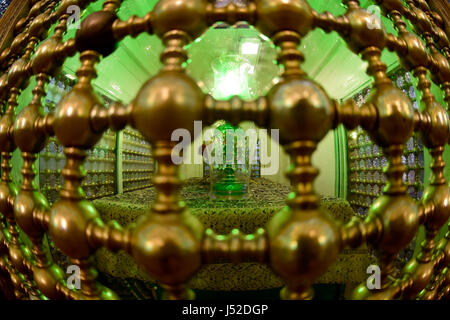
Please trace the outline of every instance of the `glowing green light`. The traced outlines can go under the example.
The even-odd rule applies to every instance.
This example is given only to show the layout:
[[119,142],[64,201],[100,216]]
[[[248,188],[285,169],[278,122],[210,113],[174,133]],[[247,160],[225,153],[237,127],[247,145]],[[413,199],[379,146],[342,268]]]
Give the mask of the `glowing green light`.
[[241,43],[240,51],[241,49],[241,54],[246,55],[255,55],[258,53],[259,49],[259,42],[251,41],[245,41]]
[[215,95],[219,98],[228,98],[231,96],[240,94],[241,88],[240,84],[241,84],[240,76],[236,70],[230,70],[218,76],[215,80]]
[[[218,163],[213,166],[214,174],[218,180],[212,181],[212,193],[215,198],[220,198],[239,199],[245,196],[247,192],[247,183],[240,180],[236,179],[236,157],[239,151],[242,150],[242,141],[236,136],[243,131],[238,127],[234,126],[226,122],[217,127],[216,133],[221,136],[223,136],[223,145],[225,158],[223,159],[225,163]],[[239,233],[239,229],[233,229],[231,234],[235,234]],[[229,154],[228,148],[231,144],[232,152]],[[232,134],[231,138],[228,134]]]
[[212,94],[216,99],[227,99],[232,96],[237,95],[243,98],[249,98],[250,96],[248,83],[249,81],[249,72],[254,69],[251,64],[244,58],[240,55],[225,55],[215,60],[212,65],[214,72],[214,86]]

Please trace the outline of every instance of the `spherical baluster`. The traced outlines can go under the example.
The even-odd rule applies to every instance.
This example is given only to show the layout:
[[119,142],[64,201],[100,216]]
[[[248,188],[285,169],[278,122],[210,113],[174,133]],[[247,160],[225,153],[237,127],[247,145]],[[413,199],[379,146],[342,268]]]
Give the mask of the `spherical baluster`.
[[37,189],[34,183],[34,179],[36,174],[34,166],[36,155],[46,144],[48,134],[53,130],[49,125],[52,115],[42,116],[42,99],[45,94],[45,86],[49,80],[49,76],[57,73],[67,55],[62,48],[62,37],[66,29],[69,14],[65,13],[61,17],[53,36],[41,44],[31,62],[31,68],[37,79],[36,86],[33,90],[33,98],[29,105],[18,115],[14,128],[14,136],[17,146],[21,149],[24,162],[22,172],[24,179],[20,190],[15,200],[14,207],[15,219],[19,226],[29,237],[33,244],[32,251],[36,260],[33,270],[34,279],[39,289],[46,297],[54,299],[62,297],[62,292],[57,289],[57,284],[63,280],[62,272],[49,258],[49,254],[42,245],[44,228],[44,224],[47,220],[50,213],[49,206],[46,199]]
[[[38,295],[27,276],[31,271],[31,266],[22,251],[14,215],[13,205],[18,191],[11,181],[10,175],[11,167],[10,163],[11,153],[16,147],[13,140],[14,110],[18,105],[17,100],[21,91],[28,83],[29,78],[32,74],[31,66],[29,61],[35,45],[43,35],[45,28],[45,14],[49,13],[53,10],[54,6],[51,2],[43,14],[35,17],[28,25],[26,30],[17,38],[12,51],[13,56],[21,54],[20,46],[26,47],[23,56],[16,60],[11,66],[8,73],[7,82],[3,87],[9,89],[9,98],[7,104],[7,109],[1,121],[2,133],[2,138],[3,142],[0,147],[2,154],[4,171],[2,177],[2,187],[5,197],[4,210],[10,225],[11,242],[9,244],[9,254],[14,268],[19,272],[25,275],[23,284],[21,288],[30,288],[25,290],[30,294],[36,296]],[[16,292],[22,290],[16,284]],[[16,278],[21,280],[21,277]],[[26,44],[24,42],[28,40]]]
[[[379,22],[374,27],[374,20],[370,13],[360,8],[358,1],[349,0],[344,2],[349,6],[346,15],[351,29],[347,33],[341,32],[352,51],[361,55],[368,63],[367,73],[374,78],[374,88],[367,104],[372,106],[376,111],[376,125],[366,128],[376,143],[382,147],[388,158],[388,164],[386,168],[387,184],[383,195],[374,202],[369,210],[367,222],[379,225],[378,237],[371,239],[371,243],[378,249],[381,262],[381,289],[386,291],[392,283],[388,276],[393,271],[393,260],[398,252],[411,241],[417,230],[419,223],[418,207],[411,198],[406,195],[406,188],[401,180],[405,168],[401,161],[403,146],[412,134],[415,125],[414,121],[415,117],[411,102],[399,89],[395,88],[386,75],[386,66],[380,59],[381,51],[388,43],[384,28]],[[364,298],[370,295],[365,285],[361,285],[355,297]],[[394,296],[398,290],[387,291],[382,295]],[[387,3],[393,8],[400,8],[394,0]]]
[[[437,245],[433,239],[449,217],[449,190],[444,177],[443,148],[450,139],[450,123],[446,111],[434,98],[427,75],[443,90],[447,104],[450,98],[449,46],[441,18],[422,0],[408,0],[406,6],[399,0],[377,1],[398,30],[398,35],[386,34],[383,26],[355,0],[343,0],[349,9],[343,16],[335,17],[329,12],[317,13],[303,0],[258,0],[239,7],[232,2],[221,9],[203,0],[162,0],[142,18],[134,17],[122,22],[116,15],[121,0],[105,0],[102,10],[85,17],[75,38],[62,43],[70,4],[83,6],[90,1],[64,0],[54,12],[56,1],[44,0],[35,3],[26,17],[16,22],[12,45],[0,52],[0,67],[6,71],[0,78],[0,100],[6,102],[6,111],[0,120],[0,151],[2,155],[2,178],[0,184],[0,210],[9,223],[9,229],[0,240],[0,258],[0,268],[10,273],[17,297],[38,293],[28,277],[32,271],[38,289],[48,297],[78,299],[116,297],[96,282],[97,273],[87,261],[96,248],[103,246],[111,250],[125,249],[149,275],[161,282],[166,290],[164,298],[177,299],[194,297],[185,284],[203,263],[226,258],[237,264],[247,257],[262,263],[269,261],[271,266],[287,283],[280,296],[287,299],[312,299],[311,284],[332,264],[344,246],[357,247],[366,242],[377,248],[382,264],[382,288],[370,294],[365,287],[355,293],[355,298],[386,299],[403,298],[446,299],[449,291],[449,233]],[[287,201],[288,206],[272,218],[265,232],[259,231],[249,238],[234,230],[229,236],[218,236],[210,231],[204,231],[200,223],[186,211],[178,196],[181,182],[171,156],[174,145],[170,134],[179,127],[193,133],[193,121],[204,118],[210,123],[220,116],[236,123],[244,119],[257,120],[259,125],[280,129],[281,142],[293,160],[293,168],[287,173],[294,188]],[[207,26],[221,20],[232,24],[245,19],[273,40],[279,49],[278,62],[283,67],[281,80],[266,96],[253,101],[244,101],[236,97],[228,101],[218,101],[204,96],[197,84],[184,71],[184,63],[188,57],[184,46],[203,33]],[[114,222],[104,225],[92,204],[85,199],[81,186],[84,174],[82,163],[87,154],[108,127],[118,130],[133,124],[151,144],[159,168],[153,180],[158,193],[150,212],[134,226],[124,230]],[[329,130],[341,123],[350,129],[360,125],[383,150],[388,159],[386,189],[372,206],[367,221],[354,221],[341,228],[318,206],[319,199],[312,187],[318,171],[311,163],[311,157],[317,145]],[[361,108],[350,99],[340,105],[328,97],[324,89],[308,77],[301,67],[304,57],[298,49],[301,39],[314,28],[322,28],[325,32],[336,31],[345,39],[350,49],[368,63],[367,73],[375,79],[372,95]],[[107,110],[94,93],[91,83],[96,76],[95,65],[114,51],[119,41],[128,35],[135,37],[143,32],[154,33],[162,39],[165,48],[161,55],[162,70],[145,83],[128,107],[117,103]],[[64,183],[60,200],[50,208],[33,183],[35,175],[33,164],[47,137],[54,134],[64,146],[67,162],[62,172]],[[432,177],[419,206],[408,196],[402,178],[405,168],[401,160],[403,145],[416,130],[432,156]],[[71,56],[80,51],[81,68],[77,71],[78,83],[61,101],[54,115],[42,115],[40,109],[45,85],[67,56]],[[424,107],[422,112],[414,111],[408,98],[387,78],[381,52],[386,48],[396,52],[403,66],[417,77]],[[63,284],[61,270],[51,263],[41,245],[43,234],[47,228],[57,247],[81,268],[82,287],[80,292],[71,290]],[[405,266],[401,278],[391,279],[397,275],[392,259],[414,238],[419,224],[425,224],[427,234],[418,256]],[[10,156],[18,144],[24,160],[22,172],[24,178],[19,194],[10,177]],[[20,93],[32,75],[37,75],[31,103],[14,120],[14,113]],[[31,60],[34,48],[58,17],[60,21],[53,36],[41,45]],[[31,253],[19,240],[17,226],[34,242]],[[409,32],[403,18],[408,18],[426,42]]]
[[158,164],[156,173],[153,179],[157,194],[150,213],[143,217],[132,234],[132,254],[140,265],[154,278],[161,282],[166,291],[164,297],[168,299],[180,299],[193,298],[193,292],[185,289],[185,283],[198,269],[201,263],[200,242],[203,231],[200,222],[186,211],[178,196],[181,183],[178,172],[178,166],[172,162],[171,155],[175,143],[171,141],[172,132],[179,128],[187,129],[192,134],[195,120],[201,120],[202,116],[203,94],[194,80],[184,73],[183,64],[187,59],[187,54],[183,47],[191,40],[200,35],[205,29],[206,0],[190,0],[181,2],[173,0],[164,0],[157,3],[152,13],[152,27],[155,34],[162,38],[165,48],[161,56],[163,67],[159,73],[144,84],[131,104],[132,123],[152,145],[154,157]]
[[111,28],[116,18],[116,13],[121,1],[106,0],[101,11],[96,12],[84,19],[76,35],[75,46],[80,53],[81,66],[77,72],[78,82],[69,93],[65,95],[56,108],[53,123],[53,129],[56,136],[63,146],[66,159],[66,165],[62,172],[64,179],[64,184],[60,194],[60,200],[55,203],[51,209],[49,225],[49,232],[57,247],[70,258],[71,262],[80,268],[81,278],[81,292],[83,296],[91,299],[102,298],[110,299],[117,298],[113,292],[96,282],[97,272],[88,261],[95,248],[87,231],[93,224],[101,227],[101,221],[96,210],[90,202],[86,200],[81,185],[85,174],[82,168],[82,164],[87,155],[86,150],[92,148],[100,139],[103,132],[107,127],[107,123],[103,124],[104,117],[100,117],[100,125],[94,119],[99,120],[96,114],[107,115],[101,102],[93,91],[91,81],[97,76],[95,65],[99,62],[100,54],[106,56],[113,52],[116,45]]
[[301,40],[313,27],[314,14],[306,1],[293,0],[291,1],[256,1],[256,10],[258,18],[256,25],[262,32],[271,37],[279,49],[278,62],[283,68],[282,81],[274,86],[268,94],[269,120],[271,128],[280,129],[281,142],[290,155],[294,166],[287,174],[294,186],[287,202],[289,207],[277,213],[267,225],[269,244],[269,258],[272,268],[286,281],[286,286],[280,294],[283,299],[311,299],[313,295],[311,285],[336,259],[341,247],[337,226],[329,216],[318,207],[318,198],[313,189],[313,182],[319,171],[311,165],[311,157],[318,143],[334,125],[334,104],[321,87],[306,77],[305,73],[300,66],[304,59],[303,55],[297,48]]

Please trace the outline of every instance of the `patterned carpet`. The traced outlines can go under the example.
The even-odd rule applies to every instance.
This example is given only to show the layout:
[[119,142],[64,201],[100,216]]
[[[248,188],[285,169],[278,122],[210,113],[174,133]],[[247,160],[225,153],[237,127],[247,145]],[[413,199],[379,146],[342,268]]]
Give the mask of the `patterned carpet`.
[[[250,193],[248,199],[236,201],[209,200],[209,183],[205,179],[193,178],[186,181],[181,191],[181,195],[191,213],[198,218],[205,228],[212,228],[216,233],[227,234],[235,227],[246,233],[252,233],[258,228],[264,226],[271,217],[285,205],[285,199],[290,190],[289,186],[279,184],[263,178],[252,179],[249,186]],[[229,263],[218,263],[203,266],[189,284],[193,289],[225,291],[261,290],[281,287],[284,283],[272,272],[269,267],[255,263],[244,263],[237,265]],[[155,197],[156,193],[153,187],[95,200],[94,204],[104,221],[115,220],[124,226],[134,223],[138,217],[148,212],[151,203]],[[151,279],[134,263],[133,259],[124,252],[112,253],[105,249],[100,249],[97,253],[95,259],[97,268],[103,273],[116,281],[139,283],[140,287],[151,287],[156,282]],[[355,283],[360,282],[367,278],[366,269],[374,260],[363,247],[362,249],[344,251],[333,266],[319,279],[317,283]],[[348,202],[342,199],[330,198],[321,198],[320,207],[325,210],[335,219],[343,223],[348,222],[354,213]]]

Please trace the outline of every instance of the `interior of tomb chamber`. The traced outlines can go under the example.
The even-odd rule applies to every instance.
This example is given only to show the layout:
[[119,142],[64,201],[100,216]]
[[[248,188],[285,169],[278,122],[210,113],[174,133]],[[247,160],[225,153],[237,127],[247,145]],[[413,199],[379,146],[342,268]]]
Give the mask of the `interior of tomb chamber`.
[[[291,188],[286,172],[292,164],[287,153],[279,148],[278,169],[272,170],[264,160],[280,146],[266,133],[259,130],[254,162],[231,166],[232,171],[223,171],[206,163],[192,163],[194,159],[212,141],[201,135],[185,150],[184,157],[191,159],[180,165],[180,173],[184,180],[181,196],[190,212],[206,227],[211,228],[218,234],[228,234],[234,227],[245,233],[253,233],[284,207]],[[280,80],[280,67],[276,64],[277,50],[271,40],[244,22],[231,26],[219,22],[186,47],[190,57],[185,64],[187,72],[195,79],[203,92],[219,100],[225,100],[237,95],[246,100],[252,100],[264,95]],[[115,220],[122,226],[130,225],[146,212],[157,194],[151,179],[157,170],[152,147],[137,130],[127,127],[119,132],[107,130],[95,147],[90,150],[83,166],[87,173],[82,186],[86,197],[91,200],[104,222]],[[365,218],[373,202],[381,195],[386,184],[384,168],[388,162],[381,149],[362,128],[348,130],[341,126],[329,132],[318,145],[312,159],[313,164],[320,172],[313,185],[320,198],[320,205],[335,219],[347,224],[354,216]],[[353,97],[360,107],[369,97],[373,81],[366,73],[367,63],[350,51],[344,41],[334,32],[327,34],[318,28],[302,39],[300,49],[306,57],[302,67],[312,79],[320,84],[330,97],[340,102]],[[116,50],[96,66],[98,77],[93,81],[94,89],[107,108],[116,101],[128,104],[147,80],[158,73],[162,65],[159,56],[164,48],[160,39],[154,35],[142,34],[135,38],[127,37],[120,41]],[[283,283],[266,265],[246,261],[238,265],[223,263],[204,265],[189,283],[199,299],[225,299],[231,296],[246,299],[268,298],[277,300]],[[103,248],[94,253],[93,262],[99,273],[99,281],[113,290],[123,299],[160,299],[162,287],[140,269],[131,257],[123,252],[113,253]],[[365,246],[354,250],[346,250],[314,284],[315,299],[347,299],[353,288],[367,278],[366,268],[376,260],[372,251]],[[38,172],[35,182],[51,204],[57,202],[63,181],[61,171],[65,164],[63,146],[53,136],[39,155],[36,165]],[[407,187],[407,192],[413,199],[420,199],[430,176],[430,154],[414,134],[406,143],[401,162],[408,168],[402,178]],[[81,65],[77,54],[67,59],[58,75],[51,78],[46,90],[44,113],[52,112],[60,100],[76,83],[76,71]],[[417,79],[401,66],[395,53],[384,50],[380,59],[387,65],[387,75],[411,100],[415,109],[421,108]],[[117,16],[125,21],[132,15],[143,16],[155,6],[156,0],[143,1],[123,1]],[[346,10],[341,1],[322,0],[308,2],[318,12],[329,11],[336,16],[344,14]],[[416,239],[398,255],[397,264],[402,265],[417,253],[423,233],[419,233]],[[17,115],[30,102],[36,81],[34,77],[18,99]],[[22,182],[20,150],[15,150],[12,160],[12,179],[18,186]],[[47,238],[54,261],[63,267],[71,263]],[[82,12],[82,18],[101,9],[103,1],[95,1]],[[397,34],[392,23],[387,17],[380,17],[387,32]],[[440,103],[445,104],[442,92],[432,83],[432,91]],[[209,126],[202,124],[203,133],[209,128],[224,128],[226,121],[219,121]],[[258,128],[250,121],[238,124],[244,130]],[[63,39],[73,38],[77,29],[69,29]],[[450,162],[450,153],[446,145],[443,159]],[[361,0],[360,5],[366,9],[373,1]],[[248,153],[248,145],[244,142],[241,147]],[[0,4],[6,8],[9,2],[0,0]],[[444,174],[449,179],[450,172],[446,166]],[[272,142],[268,148],[264,141]]]

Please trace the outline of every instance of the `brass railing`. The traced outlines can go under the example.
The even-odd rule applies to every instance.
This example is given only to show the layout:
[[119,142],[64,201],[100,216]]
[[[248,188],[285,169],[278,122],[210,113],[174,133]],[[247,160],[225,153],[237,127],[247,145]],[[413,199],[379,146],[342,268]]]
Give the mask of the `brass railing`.
[[[0,100],[5,109],[0,121],[1,180],[0,187],[0,208],[3,231],[0,235],[0,269],[8,274],[17,298],[37,297],[53,299],[115,299],[116,294],[96,281],[97,272],[89,262],[89,257],[101,246],[113,251],[124,250],[154,279],[161,283],[168,299],[193,298],[193,293],[185,285],[204,263],[227,260],[232,262],[251,261],[268,264],[286,283],[280,294],[283,299],[309,299],[313,297],[312,284],[332,264],[343,249],[368,244],[378,252],[381,271],[381,288],[370,291],[364,283],[355,290],[355,299],[448,299],[450,295],[450,232],[436,244],[435,237],[449,219],[450,193],[443,174],[444,163],[442,153],[450,137],[448,114],[431,93],[428,75],[444,91],[446,104],[450,98],[449,41],[441,28],[442,20],[423,0],[409,1],[392,0],[378,1],[386,14],[394,23],[399,35],[387,34],[368,11],[361,9],[357,0],[343,0],[348,9],[344,15],[336,17],[329,12],[319,13],[310,8],[306,0],[257,0],[241,7],[231,3],[223,9],[203,0],[160,0],[149,14],[122,21],[115,15],[121,4],[120,0],[105,0],[101,11],[93,13],[83,20],[75,38],[62,42],[69,16],[67,9],[69,5],[87,6],[88,0],[42,0],[35,3],[25,19],[21,19],[16,27],[19,31],[11,45],[1,52]],[[180,180],[177,166],[171,162],[172,130],[183,128],[193,131],[193,120],[202,120],[210,124],[220,118],[236,123],[249,119],[262,127],[280,128],[281,143],[292,158],[293,166],[287,174],[293,186],[287,200],[287,207],[274,216],[265,229],[248,236],[235,231],[225,236],[204,229],[179,199]],[[210,26],[219,21],[233,23],[246,20],[271,39],[279,49],[278,62],[282,68],[282,78],[267,95],[254,101],[243,101],[236,97],[228,101],[218,101],[202,92],[183,67],[188,55],[184,46],[198,37]],[[152,181],[158,193],[148,213],[134,225],[122,227],[115,223],[104,224],[81,188],[84,176],[82,165],[87,153],[107,129],[120,130],[127,125],[134,127],[150,142],[157,169]],[[383,150],[388,163],[385,169],[387,184],[383,193],[371,206],[366,221],[354,220],[346,225],[333,220],[318,207],[319,198],[312,186],[318,171],[311,163],[311,156],[325,134],[340,124],[351,130],[360,125]],[[367,72],[374,80],[371,98],[360,108],[352,99],[340,104],[329,98],[324,89],[310,78],[301,67],[304,57],[298,46],[304,37],[315,28],[336,32],[347,42],[349,49],[368,63]],[[114,51],[117,42],[127,36],[135,37],[142,33],[155,34],[162,39],[165,48],[161,54],[162,70],[144,84],[133,101],[127,106],[115,104],[106,110],[94,92],[91,82],[96,76],[96,64]],[[48,138],[54,135],[63,146],[67,165],[61,171],[64,180],[59,199],[51,207],[33,182],[36,174],[33,164]],[[432,178],[419,202],[414,200],[407,194],[402,178],[405,168],[401,160],[404,145],[415,131],[432,156]],[[49,78],[58,72],[65,59],[80,52],[81,66],[76,73],[78,82],[60,102],[53,113],[43,114],[41,101]],[[404,67],[417,77],[424,107],[422,111],[414,110],[410,100],[386,75],[386,65],[379,59],[384,48],[395,52]],[[80,271],[81,287],[79,291],[68,287],[63,270],[54,263],[43,243],[46,234]],[[398,273],[393,263],[396,256],[415,236],[420,225],[425,226],[426,234],[419,253]],[[17,148],[21,150],[23,183],[18,187],[10,180],[11,154]],[[32,101],[16,116],[19,95],[31,77],[37,78]],[[404,18],[410,20],[427,44],[406,29]],[[35,48],[53,23],[57,23],[54,34]],[[31,245],[25,243],[19,235],[19,229],[29,237]]]

